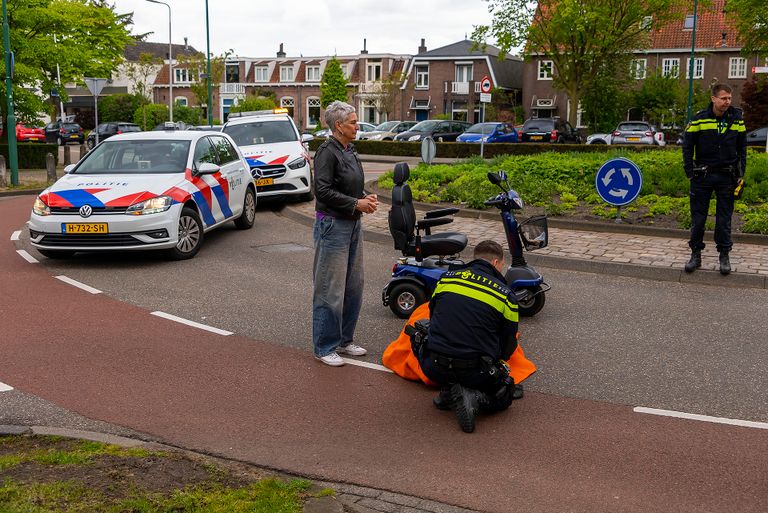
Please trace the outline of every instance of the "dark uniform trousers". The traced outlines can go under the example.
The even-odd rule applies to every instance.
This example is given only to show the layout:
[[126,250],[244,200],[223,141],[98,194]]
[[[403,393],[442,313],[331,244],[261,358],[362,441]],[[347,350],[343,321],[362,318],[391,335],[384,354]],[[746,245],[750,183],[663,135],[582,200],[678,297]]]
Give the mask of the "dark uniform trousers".
[[734,194],[735,180],[733,172],[729,169],[715,170],[710,168],[706,173],[692,177],[690,184],[690,205],[692,221],[691,235],[688,246],[695,251],[703,250],[705,246],[703,239],[709,209],[710,199],[714,192],[716,199],[716,213],[714,238],[718,252],[729,252],[732,246],[731,233],[731,221],[734,208]]

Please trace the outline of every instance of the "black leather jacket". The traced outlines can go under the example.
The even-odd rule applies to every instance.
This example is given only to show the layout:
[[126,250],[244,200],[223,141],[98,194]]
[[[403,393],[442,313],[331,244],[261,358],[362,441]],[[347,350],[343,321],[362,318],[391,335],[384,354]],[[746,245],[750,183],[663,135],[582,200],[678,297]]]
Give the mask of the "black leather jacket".
[[[683,148],[683,157],[685,173],[690,179],[693,175],[693,167],[705,165],[714,168],[732,167],[734,177],[743,177],[746,167],[746,132],[741,109],[734,107],[729,107],[721,118],[717,118],[710,103],[709,107],[696,113],[684,134]],[[722,121],[723,127],[719,128]]]
[[518,307],[512,293],[505,283],[504,277],[487,261],[478,258],[459,270],[446,272],[441,278],[430,301],[430,320],[427,350],[458,358],[467,359],[489,356],[495,360],[508,359],[517,346],[516,338],[518,319]]
[[351,143],[346,150],[339,141],[331,136],[316,151],[314,157],[314,181],[316,200],[316,211],[338,218],[349,219],[358,219],[362,213],[354,209],[356,200],[364,197],[364,174],[361,162]]

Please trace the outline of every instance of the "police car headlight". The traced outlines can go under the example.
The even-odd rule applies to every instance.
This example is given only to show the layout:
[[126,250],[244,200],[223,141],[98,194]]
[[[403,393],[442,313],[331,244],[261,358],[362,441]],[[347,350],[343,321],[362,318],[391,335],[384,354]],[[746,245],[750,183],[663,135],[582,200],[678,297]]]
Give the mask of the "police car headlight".
[[130,215],[142,215],[158,213],[166,211],[169,209],[173,202],[172,198],[168,196],[160,196],[134,204],[127,208],[126,213]]
[[287,166],[291,169],[295,170],[303,168],[306,164],[306,160],[304,157],[300,157],[296,159],[287,164]]
[[35,214],[41,216],[47,216],[51,214],[49,206],[38,196],[35,200],[32,209]]
[[416,141],[420,140],[421,136],[422,135],[413,135],[408,138],[408,141]]

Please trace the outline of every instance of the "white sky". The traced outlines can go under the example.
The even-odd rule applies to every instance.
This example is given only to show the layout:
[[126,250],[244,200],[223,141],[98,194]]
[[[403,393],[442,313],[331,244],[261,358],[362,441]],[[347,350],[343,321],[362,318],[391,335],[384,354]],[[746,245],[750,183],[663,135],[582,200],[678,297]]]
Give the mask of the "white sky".
[[[274,0],[268,3],[249,0],[208,0],[211,53],[219,55],[231,49],[241,57],[275,57],[281,42],[288,57],[338,55],[356,55],[363,47],[363,38],[367,39],[368,53],[415,54],[423,37],[428,51],[456,42],[471,34],[474,26],[491,22],[486,0]],[[172,39],[174,44],[183,44],[185,36],[191,46],[205,53],[206,47],[205,0],[164,0],[171,7]],[[112,0],[118,13],[134,12],[133,33],[155,32],[146,39],[152,42],[168,42],[168,7],[143,0]]]

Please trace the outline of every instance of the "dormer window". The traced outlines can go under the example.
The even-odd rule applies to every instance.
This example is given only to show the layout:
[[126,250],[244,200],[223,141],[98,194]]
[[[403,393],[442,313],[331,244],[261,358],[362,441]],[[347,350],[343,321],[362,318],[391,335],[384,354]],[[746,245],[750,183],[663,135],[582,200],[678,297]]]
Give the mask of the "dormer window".
[[691,30],[694,28],[695,16],[696,15],[686,15],[684,22],[683,29],[686,30]]
[[640,26],[640,28],[644,30],[648,30],[651,28],[653,20],[652,16],[644,16],[642,20]]

